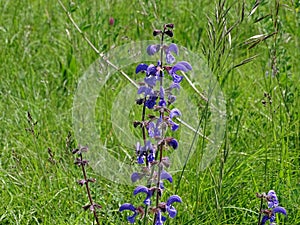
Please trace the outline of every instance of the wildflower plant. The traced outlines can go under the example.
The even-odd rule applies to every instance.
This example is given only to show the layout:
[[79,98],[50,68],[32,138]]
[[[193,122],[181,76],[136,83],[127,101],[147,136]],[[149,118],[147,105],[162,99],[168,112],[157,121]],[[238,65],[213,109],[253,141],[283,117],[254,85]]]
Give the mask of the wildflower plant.
[[101,206],[93,201],[89,185],[89,183],[93,183],[96,182],[96,179],[92,178],[87,178],[87,175],[85,167],[88,165],[88,160],[84,159],[83,158],[83,153],[85,153],[88,151],[88,147],[86,146],[79,146],[79,147],[73,150],[72,149],[72,153],[77,155],[77,157],[74,163],[74,164],[79,166],[80,167],[81,167],[83,175],[83,179],[77,181],[77,183],[81,186],[85,186],[89,201],[89,204],[85,205],[82,207],[84,210],[88,210],[88,209],[92,212],[97,225],[99,225],[100,224],[96,210],[102,208]]
[[[261,194],[257,193],[256,196],[261,199],[260,212],[258,220],[258,225],[265,225],[268,220],[270,223],[271,224],[276,224],[272,222],[274,222],[276,218],[276,214],[279,213],[285,215],[287,215],[286,209],[280,206],[279,207],[279,202],[276,194],[274,190],[270,190],[268,193],[268,194],[263,193]],[[263,202],[264,198],[267,202],[268,204],[268,209],[262,209],[263,205]],[[261,220],[261,214],[265,214],[264,215]]]
[[[163,194],[165,188],[164,183],[166,182],[173,183],[173,177],[166,171],[170,165],[170,161],[166,153],[171,150],[177,150],[179,145],[178,141],[169,134],[179,129],[179,125],[175,119],[181,116],[181,111],[173,106],[176,101],[176,97],[173,90],[180,90],[180,84],[183,79],[179,72],[187,72],[192,69],[191,65],[185,61],[176,62],[175,55],[178,55],[178,48],[176,44],[164,45],[164,37],[173,37],[174,24],[165,24],[162,30],[153,30],[153,36],[160,36],[160,44],[153,44],[148,46],[146,50],[149,56],[160,52],[160,59],[154,64],[149,64],[141,63],[136,68],[136,74],[145,74],[144,80],[140,84],[137,93],[140,97],[135,102],[142,107],[142,116],[141,121],[134,121],[134,128],[141,128],[143,141],[136,143],[136,162],[141,165],[141,171],[132,173],[131,178],[132,183],[142,179],[146,179],[146,186],[139,185],[133,190],[133,195],[144,195],[145,197],[143,201],[140,205],[136,206],[130,203],[125,203],[120,206],[119,211],[130,210],[133,214],[127,217],[128,222],[133,223],[136,221],[136,217],[139,216],[143,219],[143,224],[147,224],[148,220],[153,214],[152,225],[161,225],[167,220],[167,216],[173,219],[177,213],[175,206],[174,208],[175,203],[181,203],[182,199],[177,195],[173,195],[165,198]],[[164,79],[168,79],[168,76],[171,81],[170,85],[166,87]],[[151,113],[147,114],[148,109]],[[166,201],[162,201],[164,197]]]

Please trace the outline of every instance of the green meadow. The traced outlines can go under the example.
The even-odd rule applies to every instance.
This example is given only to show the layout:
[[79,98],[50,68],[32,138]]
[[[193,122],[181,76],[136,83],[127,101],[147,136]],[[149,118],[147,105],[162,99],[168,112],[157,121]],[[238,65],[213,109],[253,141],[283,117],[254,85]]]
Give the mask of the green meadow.
[[[174,219],[168,219],[164,225],[200,225],[258,224],[260,201],[255,194],[275,190],[281,204],[287,211],[287,216],[276,215],[276,224],[300,224],[300,139],[299,135],[300,83],[300,0],[258,0],[170,1],[86,0],[62,1],[82,33],[78,32],[57,0],[0,0],[0,114],[1,118],[0,135],[0,225],[67,224],[94,224],[93,213],[81,209],[88,201],[86,190],[75,182],[83,177],[81,170],[74,163],[76,157],[70,152],[80,144],[73,126],[73,104],[80,78],[100,56],[87,42],[86,37],[102,55],[119,46],[146,40],[160,40],[152,35],[153,29],[160,29],[166,23],[175,23],[174,37],[168,41],[184,47],[202,58],[210,71],[208,75],[217,81],[226,101],[226,121],[220,146],[214,150],[217,154],[214,160],[204,169],[199,166],[205,145],[205,138],[195,144],[195,151],[189,158],[185,167],[173,175],[174,182],[166,185],[166,196],[177,194],[184,200],[181,204],[176,203],[177,215]],[[105,143],[109,153],[129,165],[135,157],[134,142],[131,148],[120,142],[112,127],[113,104],[119,92],[130,83],[120,72],[110,77],[100,92],[95,112],[100,142]],[[131,212],[119,212],[120,205],[126,202],[141,202],[143,197],[132,197],[134,187],[116,183],[99,175],[98,171],[87,166],[88,177],[97,178],[95,183],[90,184],[93,199],[103,207],[98,212],[100,224],[111,225],[129,224],[126,218]],[[196,93],[194,87],[201,91],[201,80],[195,76],[188,81],[183,79],[183,86],[198,109],[198,119],[204,127],[211,122],[203,100]],[[141,79],[135,72],[136,63],[123,70],[134,81]],[[138,110],[131,110],[129,125],[140,117]],[[114,18],[114,23],[109,23],[110,18]],[[135,224],[143,224],[139,219]]]

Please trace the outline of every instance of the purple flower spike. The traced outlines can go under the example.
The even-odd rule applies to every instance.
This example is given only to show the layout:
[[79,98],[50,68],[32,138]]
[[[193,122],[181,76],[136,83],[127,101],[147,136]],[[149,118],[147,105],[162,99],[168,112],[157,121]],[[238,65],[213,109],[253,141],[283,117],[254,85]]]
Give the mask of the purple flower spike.
[[129,203],[126,203],[122,205],[121,206],[119,209],[120,213],[121,212],[125,210],[129,210],[133,212],[135,213],[131,216],[128,216],[127,219],[129,222],[133,224],[135,222],[135,218],[138,214],[137,210],[133,205]]
[[144,63],[140,64],[136,67],[136,74],[142,71],[147,71],[148,65],[146,64],[142,64]]
[[287,213],[285,209],[285,208],[277,206],[278,207],[276,207],[272,210],[265,210],[263,211],[266,215],[263,216],[261,223],[261,225],[265,225],[265,223],[269,220],[271,223],[275,221],[276,217],[276,213],[280,213],[284,215],[288,214]]
[[182,202],[181,198],[177,195],[173,195],[172,197],[171,195],[167,201],[166,205],[167,211],[170,217],[173,218],[175,217],[177,213],[176,209],[171,205],[176,202],[181,203],[182,203]]
[[274,190],[270,190],[268,193],[267,197],[268,203],[268,207],[270,208],[274,208],[278,206],[279,204],[279,202],[276,194]]
[[148,55],[153,55],[160,50],[160,45],[150,45],[147,47],[147,51]]

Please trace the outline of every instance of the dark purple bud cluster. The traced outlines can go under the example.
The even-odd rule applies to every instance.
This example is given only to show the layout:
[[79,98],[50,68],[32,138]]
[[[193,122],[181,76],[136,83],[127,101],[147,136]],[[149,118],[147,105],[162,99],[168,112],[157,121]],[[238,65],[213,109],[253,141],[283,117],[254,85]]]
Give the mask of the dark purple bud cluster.
[[[165,24],[162,30],[153,30],[153,36],[161,35],[161,44],[149,45],[146,50],[150,56],[160,52],[160,58],[155,65],[142,63],[137,66],[135,71],[137,74],[141,73],[145,74],[144,80],[140,84],[137,93],[140,97],[136,101],[137,105],[143,106],[142,120],[133,122],[134,128],[141,128],[143,136],[143,141],[136,144],[136,151],[137,163],[143,165],[140,172],[134,172],[131,176],[132,183],[142,179],[146,179],[147,186],[139,186],[134,189],[133,196],[143,193],[146,197],[143,202],[143,205],[136,207],[129,203],[122,204],[119,211],[129,210],[135,213],[127,218],[130,223],[134,223],[136,216],[140,214],[145,224],[149,213],[154,213],[153,225],[160,225],[168,219],[162,213],[167,213],[170,218],[174,218],[177,212],[172,204],[176,202],[181,203],[182,201],[180,197],[176,195],[170,196],[166,202],[162,202],[161,199],[165,188],[164,181],[173,182],[173,178],[166,170],[170,165],[170,159],[165,155],[168,149],[176,150],[179,146],[178,141],[168,133],[177,131],[179,127],[176,118],[181,116],[180,110],[172,106],[176,101],[176,96],[172,93],[174,89],[180,89],[180,83],[184,77],[178,72],[187,72],[193,69],[187,61],[176,62],[174,55],[178,55],[178,48],[176,44],[165,45],[163,42],[165,35],[172,37],[174,24]],[[163,86],[163,79],[171,78],[171,84],[167,87]],[[146,115],[146,109],[153,110],[151,114]],[[165,55],[165,59],[166,65],[162,64],[164,60],[163,55]],[[165,74],[170,76],[165,78]]]
[[161,34],[165,34],[170,37],[173,37],[173,32],[174,24],[166,24],[165,23],[164,28],[163,30],[154,30],[153,32],[153,36],[156,36]]

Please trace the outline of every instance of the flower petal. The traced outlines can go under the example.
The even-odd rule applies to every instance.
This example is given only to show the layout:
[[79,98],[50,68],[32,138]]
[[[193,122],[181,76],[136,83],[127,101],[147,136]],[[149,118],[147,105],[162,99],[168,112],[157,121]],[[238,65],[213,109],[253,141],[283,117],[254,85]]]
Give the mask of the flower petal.
[[166,101],[163,99],[162,98],[159,102],[159,106],[164,107],[166,106]]
[[174,150],[178,148],[178,143],[176,139],[173,138],[166,143],[174,149]]
[[149,122],[147,128],[149,137],[154,138],[154,134],[155,124],[153,122]]
[[153,91],[150,87],[143,86],[139,87],[139,88],[137,92],[137,94],[141,94],[143,93],[146,95],[144,96],[150,95],[154,92]]
[[157,77],[155,76],[148,76],[144,78],[145,83],[152,87],[154,87],[156,85]]
[[148,194],[148,188],[144,186],[139,186],[135,188],[133,194],[136,195],[139,193],[144,193]]
[[171,75],[173,79],[174,84],[175,83],[180,83],[182,81],[183,77],[183,76],[178,75],[175,73],[174,73]]
[[182,72],[187,72],[188,70],[192,70],[192,67],[191,66],[188,62],[184,61],[180,61],[182,62],[178,62],[170,71],[170,73],[174,73],[179,70],[184,71]]
[[165,91],[163,87],[160,87],[160,90],[159,95],[161,99],[164,99],[165,93]]
[[169,64],[173,64],[175,61],[175,57],[169,52],[167,53],[166,54],[166,63]]
[[166,220],[166,218],[165,217],[161,215],[161,211],[158,211],[157,214],[155,225],[163,225],[163,224]]
[[274,208],[272,212],[275,213],[273,214],[280,213],[286,215],[287,213],[285,208],[278,206]]
[[168,50],[175,53],[177,56],[178,54],[178,48],[176,44],[173,43],[169,45]]
[[148,65],[143,63],[141,64],[139,64],[136,68],[136,74],[140,72],[141,71],[146,71],[148,67]]
[[161,174],[161,179],[168,180],[171,184],[173,180],[171,175],[165,171],[162,171]]
[[170,95],[169,94],[168,99],[169,104],[171,104],[175,102],[176,100],[176,96],[172,95]]
[[138,214],[136,211],[132,216],[128,216],[127,219],[129,222],[133,224],[135,222],[135,218]]
[[139,155],[137,160],[138,164],[144,164],[144,155],[142,154],[140,155]]
[[170,119],[169,120],[169,124],[171,125],[171,129],[172,131],[176,131],[179,127],[179,124],[178,124],[174,122]]
[[167,206],[167,211],[170,217],[173,218],[176,216],[177,212],[178,211],[174,208],[176,207],[170,206],[168,208]]
[[147,157],[148,161],[149,163],[150,161],[150,163],[154,161],[155,159],[155,153],[153,152],[148,154],[148,159]]
[[147,108],[152,109],[156,104],[157,97],[155,96],[151,96],[146,100],[145,105]]
[[140,173],[134,172],[133,174],[132,172],[131,179],[131,180],[133,183],[140,179],[141,179],[141,177]]
[[[275,219],[276,219],[274,214],[273,214],[270,219],[270,221],[271,223],[275,221]],[[270,223],[270,225],[271,225],[271,224]]]
[[279,204],[279,202],[276,194],[274,190],[270,190],[268,193],[267,198],[268,196],[268,207],[271,208],[277,207]]
[[174,82],[170,85],[170,89],[178,89],[179,91],[180,87],[180,84],[175,82]]
[[264,215],[261,222],[261,225],[265,225],[265,224],[270,218],[266,215]]
[[132,204],[128,203],[124,203],[124,204],[120,206],[119,211],[121,212],[125,210],[129,210],[135,212],[136,209]]
[[158,44],[156,45],[150,45],[147,47],[147,51],[148,55],[153,55],[160,50],[160,45]]
[[170,111],[170,115],[169,115],[171,119],[175,117],[178,117],[182,115],[179,109],[175,108]]
[[177,202],[182,203],[182,202],[181,198],[177,195],[172,195],[174,196],[170,196],[169,199],[168,199],[166,204],[168,205],[166,206],[169,206],[175,202]]
[[156,65],[155,67],[152,63],[151,65],[149,65],[146,71],[146,72],[148,76],[151,75],[155,76],[157,71]]

